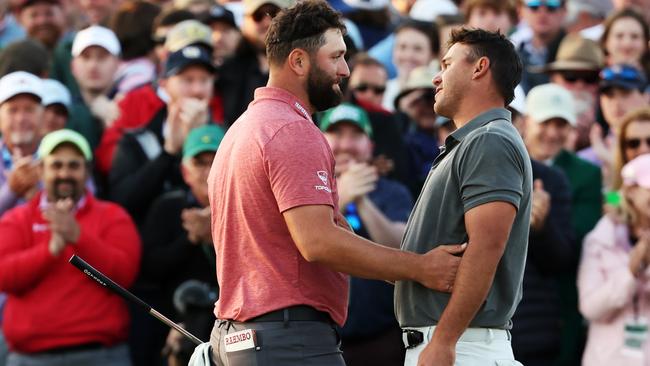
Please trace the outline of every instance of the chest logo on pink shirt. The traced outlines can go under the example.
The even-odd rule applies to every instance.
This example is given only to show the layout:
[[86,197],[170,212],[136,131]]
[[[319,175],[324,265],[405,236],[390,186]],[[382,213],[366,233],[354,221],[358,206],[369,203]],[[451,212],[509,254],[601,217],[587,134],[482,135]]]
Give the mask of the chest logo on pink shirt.
[[331,189],[328,186],[328,173],[325,171],[317,171],[316,174],[323,184],[324,185],[316,185],[315,188],[317,190],[322,190],[331,193]]

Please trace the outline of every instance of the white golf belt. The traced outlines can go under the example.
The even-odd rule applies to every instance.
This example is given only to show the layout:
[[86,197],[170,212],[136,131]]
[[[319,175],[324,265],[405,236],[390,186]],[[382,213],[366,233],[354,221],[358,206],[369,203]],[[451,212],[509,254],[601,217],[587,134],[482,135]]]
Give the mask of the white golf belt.
[[[503,340],[510,341],[512,337],[508,330],[492,328],[467,328],[458,340],[460,342],[484,342],[489,343],[494,340]],[[421,332],[423,335],[423,344],[428,344],[435,330],[436,326],[427,326],[425,327],[406,327],[401,329],[406,330],[413,330]],[[408,347],[407,335],[403,332],[402,339],[405,347]]]

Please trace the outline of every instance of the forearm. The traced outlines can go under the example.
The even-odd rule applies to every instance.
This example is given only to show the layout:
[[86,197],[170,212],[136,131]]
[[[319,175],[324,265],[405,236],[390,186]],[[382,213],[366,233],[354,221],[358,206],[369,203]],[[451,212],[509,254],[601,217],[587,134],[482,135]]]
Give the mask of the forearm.
[[419,256],[416,254],[382,246],[374,243],[340,228],[333,226],[318,236],[320,242],[313,246],[319,248],[310,260],[323,264],[334,270],[358,277],[391,281],[404,280],[417,281],[415,277],[418,272],[416,262]]
[[468,326],[485,300],[494,278],[497,266],[503,253],[503,249],[477,241],[470,241],[461,261],[451,297],[449,302],[437,326],[434,336],[438,341],[447,344],[455,344]]
[[406,228],[406,224],[402,222],[394,222],[388,219],[372,202],[369,198],[365,197],[359,201],[357,208],[362,221],[367,230],[370,237],[374,242],[394,248],[400,249],[400,246],[402,237]]

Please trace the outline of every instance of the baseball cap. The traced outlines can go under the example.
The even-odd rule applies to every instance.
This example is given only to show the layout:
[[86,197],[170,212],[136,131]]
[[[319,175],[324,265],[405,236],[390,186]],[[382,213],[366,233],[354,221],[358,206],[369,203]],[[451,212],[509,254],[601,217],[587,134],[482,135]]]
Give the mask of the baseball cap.
[[194,5],[210,5],[213,3],[212,0],[174,0],[173,2],[173,6],[178,9],[186,9]]
[[24,71],[16,71],[6,75],[0,79],[0,104],[1,104],[13,97],[20,94],[30,94],[36,96],[39,100],[39,101],[43,99],[42,92],[43,88],[41,79],[34,75]]
[[642,154],[624,165],[621,171],[621,174],[624,186],[630,186],[637,185],[646,189],[650,189],[650,154]]
[[68,129],[61,129],[49,133],[42,138],[38,151],[38,155],[41,159],[51,154],[55,148],[64,143],[71,143],[79,149],[86,161],[92,161],[92,154],[91,149],[85,137],[76,131]]
[[633,66],[625,64],[615,64],[600,71],[600,91],[615,87],[630,90],[636,89],[643,92],[647,85],[647,79],[640,70]]
[[599,44],[592,40],[584,38],[578,34],[569,34],[564,37],[560,44],[557,52],[555,61],[542,67],[530,67],[529,69],[534,72],[545,71],[593,71],[597,72],[601,69],[604,63],[604,56]]
[[201,153],[206,152],[216,152],[220,143],[224,136],[223,130],[219,127],[211,123],[210,125],[206,125],[195,128],[189,132],[184,143],[182,156],[184,160],[192,158]]
[[168,77],[173,76],[181,72],[186,68],[193,65],[197,65],[204,66],[209,72],[214,73],[216,69],[212,62],[210,53],[205,48],[197,46],[188,46],[170,54],[165,64],[164,77]]
[[244,14],[249,15],[253,14],[257,9],[266,4],[271,4],[283,9],[287,8],[294,4],[294,0],[243,0]]
[[526,106],[527,116],[537,123],[542,123],[553,118],[560,118],[565,120],[572,126],[576,127],[576,108],[574,103],[573,96],[568,90],[556,84],[549,83],[537,86],[530,90],[526,99]]
[[524,115],[526,114],[526,95],[523,89],[519,84],[515,89],[514,92],[514,98],[512,102],[510,103],[509,107],[513,109],[519,113],[519,114]]
[[372,131],[371,123],[367,114],[363,109],[354,105],[347,103],[343,103],[336,107],[330,109],[325,112],[321,120],[320,128],[324,133],[334,125],[341,122],[348,122],[354,124],[370,137],[372,137],[373,132]]
[[167,34],[164,46],[169,52],[175,52],[183,48],[191,45],[200,44],[212,48],[211,35],[211,30],[209,27],[195,19],[191,19],[180,22],[172,27]]
[[96,25],[94,25],[78,32],[74,39],[72,46],[72,56],[75,57],[79,56],[85,49],[91,46],[98,46],[103,48],[113,55],[119,57],[121,50],[120,42],[114,32],[108,28]]
[[71,99],[71,95],[69,91],[63,84],[56,80],[52,79],[43,79],[42,82],[42,87],[43,95],[41,104],[45,107],[55,104],[62,104],[70,113]]
[[200,21],[205,24],[208,25],[214,22],[222,22],[227,24],[237,29],[235,18],[233,12],[221,5],[214,5],[207,11],[203,13],[199,16]]

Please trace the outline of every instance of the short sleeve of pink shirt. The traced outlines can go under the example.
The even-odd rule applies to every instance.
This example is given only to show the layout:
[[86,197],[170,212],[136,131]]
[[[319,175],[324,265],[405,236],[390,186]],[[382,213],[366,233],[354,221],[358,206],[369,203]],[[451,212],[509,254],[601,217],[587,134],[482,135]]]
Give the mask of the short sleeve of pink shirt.
[[337,208],[335,180],[333,178],[333,158],[326,142],[320,131],[312,126],[298,122],[285,125],[266,145],[263,150],[264,161],[267,174],[280,212],[299,206],[314,204],[325,204]]

